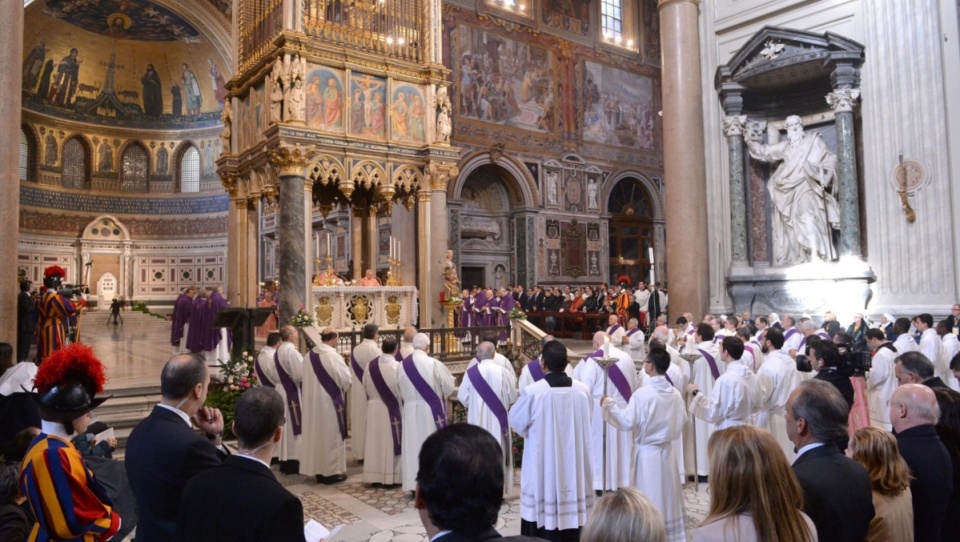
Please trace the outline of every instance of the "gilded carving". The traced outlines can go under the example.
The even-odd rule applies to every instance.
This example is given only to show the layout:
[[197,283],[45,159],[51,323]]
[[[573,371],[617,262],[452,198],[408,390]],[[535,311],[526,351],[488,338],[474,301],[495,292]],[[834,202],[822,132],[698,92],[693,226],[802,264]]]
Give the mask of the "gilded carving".
[[353,321],[358,325],[364,325],[368,320],[371,309],[371,304],[365,297],[359,296],[353,299],[351,305],[350,310],[353,316]]
[[390,325],[398,325],[400,320],[400,316],[402,308],[397,295],[389,295],[387,298],[386,311],[387,323]]
[[315,311],[318,326],[329,326],[332,320],[333,312],[333,306],[330,297],[326,296],[322,296],[318,299]]
[[272,164],[277,167],[279,176],[304,176],[304,169],[316,151],[296,145],[294,146],[282,146],[276,149],[271,152],[269,158]]

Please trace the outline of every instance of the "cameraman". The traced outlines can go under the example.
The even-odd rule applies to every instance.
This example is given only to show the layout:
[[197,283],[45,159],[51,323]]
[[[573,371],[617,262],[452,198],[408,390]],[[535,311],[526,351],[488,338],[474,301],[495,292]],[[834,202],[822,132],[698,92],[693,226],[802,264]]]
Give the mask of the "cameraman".
[[814,378],[828,382],[838,389],[850,408],[854,401],[854,389],[849,377],[839,371],[840,355],[838,345],[827,341],[821,341],[815,346],[810,346],[810,359],[816,362],[815,368],[818,372]]

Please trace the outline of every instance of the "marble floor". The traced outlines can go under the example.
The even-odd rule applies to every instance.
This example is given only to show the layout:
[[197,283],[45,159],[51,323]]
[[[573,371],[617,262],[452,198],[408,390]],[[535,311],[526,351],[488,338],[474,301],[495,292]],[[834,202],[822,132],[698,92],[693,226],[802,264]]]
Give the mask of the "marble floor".
[[[306,520],[313,519],[329,528],[344,525],[334,540],[342,542],[427,542],[424,529],[411,498],[403,494],[399,488],[375,488],[361,483],[361,466],[351,463],[346,482],[332,486],[319,485],[312,477],[275,472],[280,482],[303,501]],[[82,340],[91,346],[107,368],[109,390],[158,387],[161,367],[174,352],[170,342],[170,323],[148,315],[125,312],[123,326],[106,325],[107,312],[91,312],[85,316],[82,325]],[[687,539],[707,512],[709,502],[707,485],[701,484],[698,492],[691,483],[684,488]],[[496,528],[504,535],[520,534],[519,497],[506,498]],[[576,351],[590,347],[588,342],[569,345]],[[514,493],[519,495],[519,475]]]

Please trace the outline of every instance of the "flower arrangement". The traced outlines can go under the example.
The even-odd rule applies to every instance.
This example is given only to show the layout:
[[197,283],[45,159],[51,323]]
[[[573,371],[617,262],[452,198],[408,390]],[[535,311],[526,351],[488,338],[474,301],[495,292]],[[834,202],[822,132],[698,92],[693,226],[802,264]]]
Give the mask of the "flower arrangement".
[[508,318],[511,320],[527,320],[527,315],[522,309],[518,307],[514,307],[508,314]]
[[313,325],[314,320],[311,314],[306,311],[304,306],[300,304],[300,308],[298,311],[290,320],[291,325],[297,328],[309,327]]
[[220,367],[220,375],[221,383],[217,386],[211,386],[206,405],[220,410],[224,419],[224,439],[234,438],[231,430],[234,417],[234,407],[237,399],[245,392],[258,384],[254,363],[259,352],[256,350],[242,352]]
[[522,468],[522,462],[524,446],[524,438],[515,432],[511,431],[512,437],[512,444],[513,464],[515,468]]

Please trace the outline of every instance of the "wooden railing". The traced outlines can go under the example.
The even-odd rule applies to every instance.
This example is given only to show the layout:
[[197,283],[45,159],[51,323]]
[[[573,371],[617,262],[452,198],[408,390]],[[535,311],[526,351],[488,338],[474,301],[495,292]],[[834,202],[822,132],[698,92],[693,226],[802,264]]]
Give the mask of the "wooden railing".
[[258,61],[271,50],[273,39],[283,31],[283,19],[282,14],[283,0],[241,0],[238,24],[239,34],[239,63],[241,71],[245,70]]
[[426,47],[426,27],[424,13],[424,0],[303,0],[303,32],[309,36],[318,38],[328,43],[420,62]]
[[596,331],[606,329],[609,313],[554,312],[531,312],[527,314],[529,321],[547,333],[556,337],[570,338],[584,340],[590,340]]
[[[429,355],[445,363],[468,361],[473,358],[483,335],[489,333],[497,334],[504,333],[509,336],[510,326],[494,326],[490,327],[456,328],[423,329],[418,332],[428,334],[431,346]],[[361,330],[340,333],[339,337],[338,352],[347,359],[354,348],[363,340]],[[399,343],[402,339],[403,330],[379,330],[379,344],[387,337],[394,337]],[[500,347],[499,352],[508,357],[512,357],[512,346],[509,352]]]

